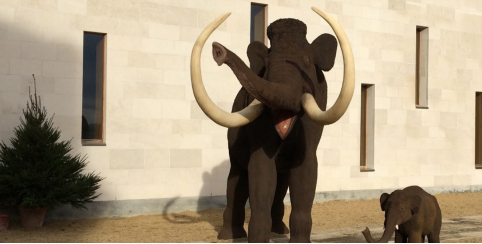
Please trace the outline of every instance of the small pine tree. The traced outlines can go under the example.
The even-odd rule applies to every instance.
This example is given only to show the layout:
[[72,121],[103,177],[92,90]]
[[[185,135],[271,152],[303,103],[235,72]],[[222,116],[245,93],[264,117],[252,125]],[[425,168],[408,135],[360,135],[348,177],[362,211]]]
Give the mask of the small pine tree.
[[99,182],[104,179],[93,173],[82,174],[82,172],[87,165],[86,156],[81,157],[79,154],[73,157],[69,154],[72,150],[71,141],[59,141],[61,133],[58,128],[53,128],[53,116],[47,120],[47,111],[41,104],[40,98],[36,93],[36,84],[34,76],[34,97],[29,93],[30,103],[27,102],[27,108],[23,112],[24,118],[20,118],[21,124],[14,129],[15,136],[10,139],[11,147],[9,147],[2,141],[0,145],[0,205],[9,206],[19,206],[25,208],[45,207],[53,208],[68,204],[76,208],[85,208],[85,204],[91,202],[100,195],[94,194],[100,186]]

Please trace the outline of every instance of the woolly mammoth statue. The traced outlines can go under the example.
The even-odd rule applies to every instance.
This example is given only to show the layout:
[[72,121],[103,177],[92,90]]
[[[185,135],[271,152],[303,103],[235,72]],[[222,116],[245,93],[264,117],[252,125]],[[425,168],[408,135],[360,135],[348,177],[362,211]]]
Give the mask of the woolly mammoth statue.
[[[397,190],[389,194],[384,192],[380,198],[381,209],[385,212],[385,223],[384,221],[385,230],[382,237],[378,242],[382,242],[387,243],[395,231],[395,243],[407,243],[405,242],[417,243],[424,242],[425,236],[427,236],[430,243],[440,243],[439,237],[442,223],[441,211],[436,198],[417,186],[411,186],[401,190]],[[368,228],[362,232],[367,242],[376,242],[372,237]]]
[[332,107],[326,111],[327,95],[327,84],[322,71],[328,71],[333,67],[338,43],[333,35],[323,33],[310,44],[306,39],[307,27],[303,22],[295,19],[280,19],[269,25],[267,33],[271,43],[270,49],[260,42],[253,42],[248,46],[247,53],[250,63],[251,69],[236,55],[219,43],[213,42],[213,56],[218,65],[225,64],[229,66],[243,87],[236,96],[231,113],[227,113],[216,106],[208,96],[202,82],[200,63],[201,52],[205,42],[210,35],[230,14],[226,14],[213,21],[200,35],[193,48],[191,59],[191,80],[196,101],[207,116],[219,125],[228,127],[228,141],[231,166],[227,186],[227,206],[224,213],[224,225],[218,237],[223,239],[245,237],[247,232],[243,228],[245,203],[249,197],[251,209],[248,242],[268,242],[271,230],[285,234],[288,230],[282,221],[283,213],[283,199],[289,186],[292,209],[290,219],[291,241],[300,242],[309,242],[312,224],[311,211],[315,193],[317,177],[317,164],[316,151],[324,126],[336,122],[345,112],[352,98],[354,87],[354,63],[351,48],[344,32],[335,20],[315,7],[311,8],[329,23],[338,39],[342,51],[344,63],[344,76],[340,95]]

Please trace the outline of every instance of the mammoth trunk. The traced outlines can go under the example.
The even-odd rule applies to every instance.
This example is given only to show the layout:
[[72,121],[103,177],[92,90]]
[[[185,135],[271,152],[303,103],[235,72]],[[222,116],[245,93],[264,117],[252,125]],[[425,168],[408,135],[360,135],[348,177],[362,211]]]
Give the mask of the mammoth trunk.
[[365,238],[368,243],[387,243],[391,238],[394,233],[395,229],[395,224],[389,224],[385,229],[383,234],[380,240],[376,241],[373,238],[368,228],[367,228],[362,232]]
[[293,87],[294,81],[291,85],[275,82],[271,82],[260,77],[247,67],[245,63],[235,54],[220,44],[215,42],[213,44],[213,56],[218,65],[225,63],[230,67],[243,87],[256,99],[262,103],[273,109],[282,109],[291,111],[296,113],[300,111],[301,107],[300,105],[301,101],[301,87],[298,92]]

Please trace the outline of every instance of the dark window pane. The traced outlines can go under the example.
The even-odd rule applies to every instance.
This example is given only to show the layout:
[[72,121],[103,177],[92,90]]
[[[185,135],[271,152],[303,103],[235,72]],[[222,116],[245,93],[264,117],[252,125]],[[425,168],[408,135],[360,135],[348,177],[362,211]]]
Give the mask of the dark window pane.
[[476,103],[475,110],[476,108],[475,121],[475,133],[476,131],[475,140],[475,147],[476,151],[475,160],[476,165],[482,165],[482,93],[480,92],[476,92]]
[[82,139],[91,140],[103,140],[103,132],[104,82],[104,55],[105,35],[103,34],[84,33],[83,71],[83,100],[82,104],[83,108],[82,113]]
[[251,26],[250,31],[251,31],[250,35],[251,37],[250,41],[252,42],[255,41],[259,41],[263,43],[264,43],[265,35],[265,6],[255,4],[251,4]]

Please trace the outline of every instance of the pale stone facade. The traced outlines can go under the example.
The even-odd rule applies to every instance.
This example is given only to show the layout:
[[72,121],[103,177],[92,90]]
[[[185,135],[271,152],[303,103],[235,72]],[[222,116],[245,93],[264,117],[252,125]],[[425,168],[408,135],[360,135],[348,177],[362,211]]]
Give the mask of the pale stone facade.
[[[203,54],[202,72],[207,91],[216,104],[229,112],[235,96],[241,86],[230,69],[225,65],[218,67],[212,59],[210,42],[219,41],[247,62],[246,49],[249,43],[250,0],[50,0],[0,0],[0,140],[8,141],[27,101],[28,86],[33,85],[31,74],[36,74],[39,92],[50,115],[55,114],[55,124],[61,128],[63,140],[73,138],[74,153],[88,154],[90,163],[87,170],[99,171],[104,178],[98,201],[213,196],[224,195],[229,164],[226,134],[227,130],[210,121],[195,102],[190,83],[190,55],[194,42],[206,25],[224,12],[233,12],[227,21],[218,28],[207,42]],[[349,109],[339,122],[325,127],[318,151],[319,170],[317,192],[402,188],[411,185],[452,188],[460,186],[482,186],[482,169],[475,169],[475,91],[482,91],[482,47],[479,42],[482,36],[482,0],[257,0],[267,6],[268,24],[279,18],[298,18],[307,24],[309,42],[324,32],[333,33],[329,26],[310,9],[315,6],[334,16],[345,30],[354,52],[356,72],[356,89]],[[84,31],[107,33],[105,146],[81,146],[83,36]],[[375,84],[375,117],[374,172],[360,172],[360,124],[361,84]],[[429,27],[429,50],[428,109],[415,109],[415,42],[417,25]],[[333,105],[341,86],[343,63],[339,49],[334,69],[325,73],[329,90],[328,106]]]

